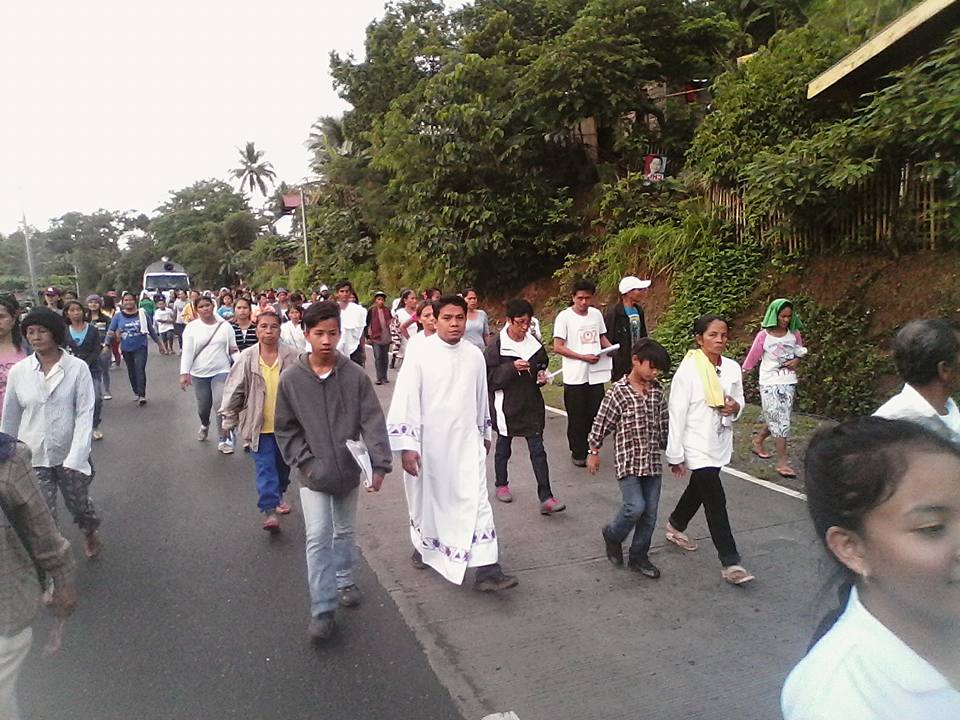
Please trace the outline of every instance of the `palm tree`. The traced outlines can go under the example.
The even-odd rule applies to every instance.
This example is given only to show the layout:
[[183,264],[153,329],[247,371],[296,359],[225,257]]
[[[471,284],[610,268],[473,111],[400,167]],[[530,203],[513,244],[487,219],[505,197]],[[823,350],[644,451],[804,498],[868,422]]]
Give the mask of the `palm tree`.
[[353,143],[346,135],[342,119],[330,116],[322,116],[312,124],[309,136],[305,144],[313,158],[311,168],[317,175],[323,175],[327,165],[337,156],[348,157],[353,154]]
[[252,194],[257,188],[263,196],[267,196],[267,187],[265,181],[269,181],[271,185],[275,183],[276,174],[271,163],[262,161],[264,153],[255,149],[255,143],[247,142],[244,150],[239,149],[241,166],[231,171],[231,176],[240,181],[241,191],[247,184]]

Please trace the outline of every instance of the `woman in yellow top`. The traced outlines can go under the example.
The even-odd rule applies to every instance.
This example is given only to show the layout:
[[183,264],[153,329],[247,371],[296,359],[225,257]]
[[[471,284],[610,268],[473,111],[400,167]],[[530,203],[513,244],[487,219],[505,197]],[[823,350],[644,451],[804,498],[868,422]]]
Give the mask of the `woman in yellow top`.
[[289,468],[283,460],[274,435],[274,416],[280,372],[295,362],[299,354],[298,349],[280,343],[281,320],[272,308],[261,312],[256,323],[257,343],[242,352],[231,369],[224,388],[220,411],[224,436],[236,428],[239,439],[249,449],[255,464],[255,476],[258,493],[258,507],[264,515],[263,529],[273,534],[281,530],[278,515],[287,514],[292,510],[282,498],[289,484]]

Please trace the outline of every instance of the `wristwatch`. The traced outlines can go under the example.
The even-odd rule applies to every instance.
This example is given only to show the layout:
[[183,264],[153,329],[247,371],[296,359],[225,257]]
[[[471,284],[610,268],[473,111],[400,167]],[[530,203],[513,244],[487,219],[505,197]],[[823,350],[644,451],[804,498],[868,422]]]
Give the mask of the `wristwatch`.
[[589,455],[599,455],[599,449],[588,449],[588,451],[587,451]]

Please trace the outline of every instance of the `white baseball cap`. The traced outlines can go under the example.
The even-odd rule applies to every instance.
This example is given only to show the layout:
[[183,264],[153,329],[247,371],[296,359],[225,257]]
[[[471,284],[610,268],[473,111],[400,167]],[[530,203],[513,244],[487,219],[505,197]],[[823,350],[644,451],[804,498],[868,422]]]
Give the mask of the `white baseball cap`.
[[635,276],[626,276],[619,282],[619,294],[623,295],[636,289],[646,289],[650,287],[653,281],[646,279],[642,280]]

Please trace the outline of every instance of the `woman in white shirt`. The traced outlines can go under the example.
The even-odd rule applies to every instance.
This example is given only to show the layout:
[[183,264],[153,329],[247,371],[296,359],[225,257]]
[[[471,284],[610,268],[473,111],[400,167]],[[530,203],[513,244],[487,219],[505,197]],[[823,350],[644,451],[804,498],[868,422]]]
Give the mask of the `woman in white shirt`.
[[679,366],[670,386],[668,443],[665,455],[675,477],[683,479],[688,468],[691,472],[689,483],[667,523],[666,539],[687,551],[697,550],[697,543],[684,533],[690,521],[702,505],[711,537],[720,558],[722,578],[732,584],[741,585],[755,578],[740,565],[740,557],[730,526],[719,469],[730,462],[733,445],[733,422],[740,417],[744,403],[741,367],[735,361],[722,355],[727,346],[729,326],[726,320],[716,315],[704,315],[695,321],[693,330],[698,348],[689,352]]
[[[232,325],[215,314],[212,298],[202,297],[194,304],[199,317],[187,324],[183,334],[183,348],[180,365],[180,385],[183,390],[193,384],[201,426],[197,434],[200,441],[207,440],[210,416],[214,400],[214,384],[218,385],[221,391],[232,364],[232,355],[237,352],[236,340]],[[222,454],[233,453],[233,443],[229,436],[220,430],[220,440],[218,448]]]
[[825,618],[815,634],[815,644],[791,672],[783,689],[781,701],[784,720],[954,720],[960,717],[960,459],[960,449],[923,426],[908,421],[863,417],[819,432],[810,443],[804,462],[808,507],[817,534],[842,571],[841,606]]
[[299,353],[310,351],[310,347],[305,338],[304,329],[302,321],[302,312],[301,308],[295,305],[291,305],[287,311],[288,321],[281,324],[280,338],[280,342],[293,348]]

